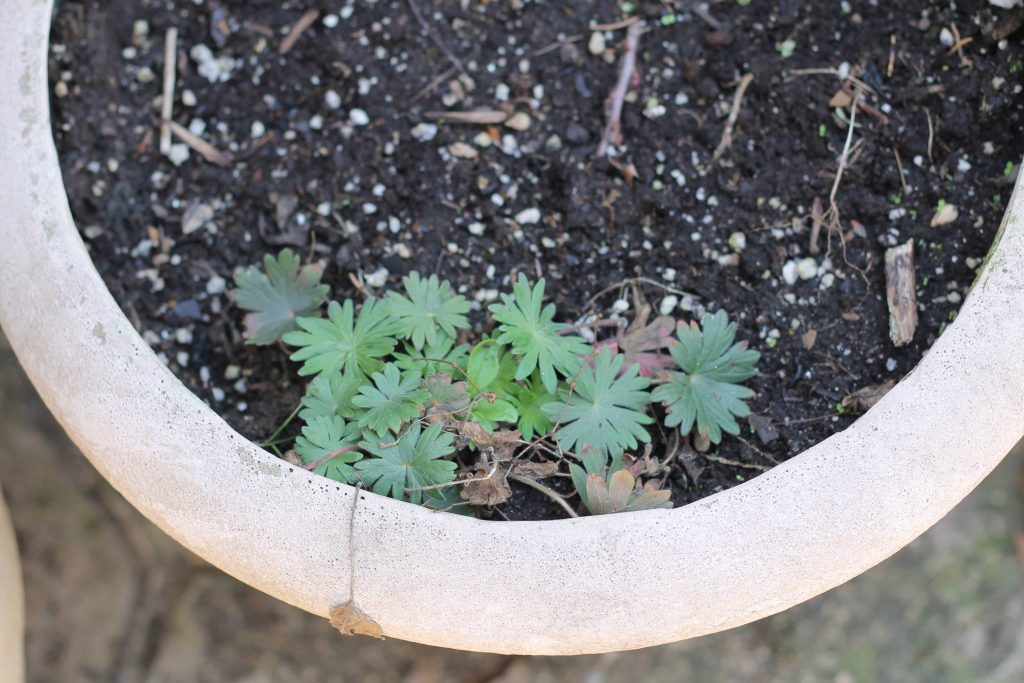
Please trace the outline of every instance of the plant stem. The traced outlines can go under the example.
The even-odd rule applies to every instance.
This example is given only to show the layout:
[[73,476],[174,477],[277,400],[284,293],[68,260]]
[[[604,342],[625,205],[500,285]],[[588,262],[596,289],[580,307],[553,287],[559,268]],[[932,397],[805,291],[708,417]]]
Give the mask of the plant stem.
[[517,482],[528,486],[542,493],[550,498],[560,505],[572,518],[577,518],[578,514],[568,505],[563,496],[551,489],[529,478],[510,473],[507,477]]
[[271,436],[260,444],[262,448],[275,443],[275,440],[297,415],[301,408],[301,404],[300,403],[276,430]]
[[305,470],[310,471],[314,470],[315,468],[338,455],[357,449],[359,446],[355,444],[332,451],[310,465],[304,467]]

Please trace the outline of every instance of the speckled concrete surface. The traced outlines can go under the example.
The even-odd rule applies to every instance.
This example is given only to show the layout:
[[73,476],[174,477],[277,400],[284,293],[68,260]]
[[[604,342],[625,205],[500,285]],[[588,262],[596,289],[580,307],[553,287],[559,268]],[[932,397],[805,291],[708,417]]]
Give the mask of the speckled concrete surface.
[[618,681],[930,681],[1013,682],[1024,679],[1024,573],[1014,552],[1013,535],[1024,523],[1017,478],[1020,471],[1020,449],[950,516],[893,559],[844,586],[783,614],[725,633],[628,653],[570,658],[530,658],[469,654],[389,640],[382,642],[338,636],[325,621],[285,605],[213,569],[172,542],[114,493],[71,445],[42,406],[12,356],[0,342],[0,471],[23,553],[28,613],[28,681],[188,682],[369,681],[447,682]]

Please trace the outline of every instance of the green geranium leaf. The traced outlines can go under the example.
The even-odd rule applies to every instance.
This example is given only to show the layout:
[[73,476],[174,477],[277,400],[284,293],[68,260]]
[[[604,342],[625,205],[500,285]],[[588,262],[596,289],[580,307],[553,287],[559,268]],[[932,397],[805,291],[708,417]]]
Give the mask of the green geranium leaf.
[[670,372],[670,381],[654,389],[652,397],[667,407],[666,425],[679,428],[681,433],[687,434],[695,427],[713,443],[720,443],[723,431],[732,434],[738,434],[740,430],[735,418],[748,416],[750,411],[745,401],[754,395],[751,390],[738,384],[754,375],[754,366],[761,356],[756,351],[748,350],[745,342],[734,343],[737,325],[729,322],[726,314],[721,311],[703,318],[703,331],[694,323],[677,329],[678,343],[669,349],[673,358],[683,372]]
[[232,297],[239,307],[249,312],[245,317],[243,335],[247,344],[264,345],[272,344],[284,334],[296,328],[298,318],[315,314],[326,297],[330,287],[320,283],[322,272],[318,266],[310,265],[302,266],[297,256],[289,249],[283,249],[276,258],[269,254],[264,257],[265,273],[256,266],[235,270],[234,279],[237,289],[232,290]]
[[413,272],[403,279],[407,297],[391,291],[388,295],[387,300],[392,312],[399,324],[398,334],[411,341],[414,348],[421,349],[426,344],[434,344],[440,332],[451,338],[455,338],[457,328],[468,328],[469,324],[465,315],[469,310],[470,304],[463,296],[453,293],[448,282],[439,280],[435,274],[423,280],[417,272]]
[[332,301],[328,308],[328,319],[312,318],[299,318],[297,322],[301,329],[287,333],[282,337],[285,343],[299,348],[291,356],[292,360],[305,362],[299,371],[299,375],[306,376],[324,372],[331,373],[336,372],[369,374],[378,370],[382,364],[380,359],[394,351],[396,342],[393,336],[397,329],[394,319],[389,316],[387,306],[371,298],[363,304],[356,318],[352,300],[346,300],[344,306]]
[[638,376],[639,366],[634,364],[619,376],[624,356],[604,347],[595,358],[592,365],[585,366],[578,374],[573,393],[564,388],[560,394],[561,400],[544,405],[543,411],[550,421],[562,423],[555,436],[563,448],[581,454],[591,450],[603,454],[617,455],[628,449],[636,448],[639,442],[647,443],[651,438],[643,425],[654,422],[645,412],[651,399],[648,390],[650,379]]
[[590,347],[584,339],[575,335],[559,333],[567,327],[560,323],[553,322],[556,307],[552,304],[543,305],[545,282],[543,278],[532,288],[524,275],[520,274],[517,282],[513,287],[514,296],[501,295],[502,303],[492,304],[489,308],[499,326],[500,335],[497,339],[498,343],[511,345],[513,354],[520,359],[514,378],[520,381],[530,376],[536,367],[539,371],[541,382],[550,393],[556,392],[559,372],[566,377],[576,372],[580,363],[579,357],[590,353]]
[[[355,446],[361,438],[361,431],[352,423],[346,423],[344,419],[338,416],[317,416],[302,429],[301,435],[296,438],[295,450],[304,464],[308,466],[321,460],[331,453]],[[355,472],[351,464],[362,459],[362,454],[354,450],[348,450],[320,463],[312,472],[340,482],[350,483],[354,482]]]
[[388,432],[398,433],[404,423],[419,417],[424,405],[430,398],[430,393],[420,388],[420,377],[418,373],[409,373],[403,376],[397,366],[392,363],[387,363],[382,371],[372,376],[373,384],[364,384],[352,401],[355,406],[367,410],[359,418],[358,423],[360,427],[371,430],[383,439]]
[[414,488],[450,482],[454,479],[455,463],[442,459],[454,452],[453,443],[454,435],[442,431],[441,424],[435,424],[422,431],[419,421],[414,421],[396,442],[381,444],[366,440],[360,445],[373,456],[360,461],[356,466],[368,486],[376,493],[419,503],[423,498],[423,493],[418,491],[406,492],[406,488]]

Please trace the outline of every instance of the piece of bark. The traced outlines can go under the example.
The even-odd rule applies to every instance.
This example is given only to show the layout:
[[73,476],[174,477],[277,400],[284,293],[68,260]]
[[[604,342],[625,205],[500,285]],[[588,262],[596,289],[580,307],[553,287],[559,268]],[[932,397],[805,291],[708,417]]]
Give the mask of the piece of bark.
[[908,240],[906,243],[886,250],[885,258],[886,289],[889,312],[890,336],[895,346],[903,346],[913,339],[918,320],[915,287],[915,272],[913,250],[913,240]]

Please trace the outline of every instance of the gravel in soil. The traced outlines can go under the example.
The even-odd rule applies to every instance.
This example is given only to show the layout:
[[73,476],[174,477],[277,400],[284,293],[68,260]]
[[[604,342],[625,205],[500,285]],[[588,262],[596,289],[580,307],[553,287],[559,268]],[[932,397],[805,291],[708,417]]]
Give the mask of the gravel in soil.
[[[922,0],[900,3],[711,3],[707,12],[693,12],[694,3],[536,2],[223,2],[66,0],[55,14],[51,52],[53,126],[73,213],[102,276],[134,325],[171,369],[239,431],[257,440],[269,435],[297,403],[303,387],[281,349],[244,346],[239,312],[226,296],[233,270],[287,245],[322,263],[336,299],[394,287],[407,272],[439,273],[474,302],[476,331],[489,329],[486,307],[519,271],[544,277],[565,321],[635,305],[627,279],[643,278],[638,290],[654,309],[686,319],[722,308],[739,321],[740,335],[762,353],[751,420],[741,435],[668,477],[677,506],[735,485],[851,424],[855,416],[840,404],[849,393],[904,376],[954,317],[995,234],[1021,158],[1022,9],[1003,11],[979,0],[941,6]],[[912,343],[897,349],[889,339],[883,261],[885,248],[914,241],[919,322]],[[620,21],[628,12],[648,22],[624,106],[616,164],[594,157],[605,126],[604,101],[617,80],[625,29],[591,31],[592,23]],[[166,155],[158,149],[165,34],[178,28],[174,120],[227,158],[213,164],[177,137]],[[826,209],[848,136],[849,95],[842,92],[844,76],[854,76],[865,86],[836,199],[838,230],[824,229],[812,250],[814,200]],[[509,519],[561,516],[559,509],[519,488],[503,510]],[[498,110],[509,118],[493,125],[439,123],[430,112]],[[741,78],[752,75],[735,117],[731,146],[715,160]],[[311,8],[318,16],[301,31],[292,30]]]

